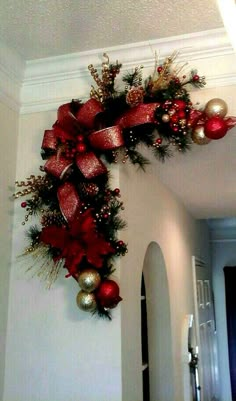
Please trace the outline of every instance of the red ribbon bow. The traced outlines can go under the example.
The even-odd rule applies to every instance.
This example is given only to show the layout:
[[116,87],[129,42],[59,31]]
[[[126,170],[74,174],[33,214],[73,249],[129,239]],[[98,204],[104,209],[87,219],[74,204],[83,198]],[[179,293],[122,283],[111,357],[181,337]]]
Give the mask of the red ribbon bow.
[[[76,142],[77,135],[81,135],[81,130],[89,146],[89,151],[80,153],[76,153],[74,160],[61,155],[59,150],[57,154],[50,157],[45,164],[44,168],[46,172],[55,176],[60,179],[64,179],[65,174],[69,174],[74,162],[86,179],[91,179],[103,174],[107,173],[107,169],[105,165],[100,159],[95,152],[100,151],[112,150],[123,146],[124,142],[121,127],[117,125],[102,129],[92,131],[97,115],[103,111],[101,103],[94,99],[90,99],[83,106],[76,102],[77,111],[73,114],[71,110],[73,104],[67,104],[60,106],[58,110],[57,121],[53,126],[52,130],[45,130],[42,146],[43,149],[48,149],[57,151],[58,143],[59,139],[62,143],[68,141]],[[72,211],[68,207],[68,197],[63,195],[68,189],[65,190],[65,184],[58,191],[58,197],[61,211],[67,221],[72,221],[76,213],[80,202],[75,188],[71,183],[69,191],[76,203],[73,207],[70,201]],[[87,130],[86,137],[84,133],[85,128]]]

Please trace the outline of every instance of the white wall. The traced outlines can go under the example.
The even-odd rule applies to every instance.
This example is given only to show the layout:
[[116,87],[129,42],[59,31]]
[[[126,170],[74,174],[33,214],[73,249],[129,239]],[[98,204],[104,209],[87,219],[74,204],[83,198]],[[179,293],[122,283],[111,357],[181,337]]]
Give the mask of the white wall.
[[[26,242],[24,236],[25,229],[21,224],[24,213],[20,206],[21,200],[19,200],[15,215],[14,228],[14,238],[13,263],[11,273],[9,299],[9,314],[6,359],[6,372],[5,376],[4,401],[70,401],[78,400],[85,401],[121,401],[121,356],[120,313],[119,307],[114,311],[112,323],[97,319],[79,310],[75,301],[76,295],[79,290],[76,282],[72,279],[65,279],[63,270],[59,279],[50,291],[46,290],[43,284],[36,278],[31,280],[31,274],[25,275],[26,268],[31,265],[23,258],[21,262],[14,260],[22,251]],[[45,128],[50,128],[56,117],[54,112],[26,115],[21,117],[17,163],[17,176],[20,180],[32,173],[39,174],[38,166],[43,162],[40,157],[40,149],[42,137]]]
[[2,399],[4,377],[5,357],[6,336],[7,324],[8,300],[9,281],[11,261],[12,226],[13,208],[13,202],[11,196],[14,190],[14,186],[16,165],[16,155],[18,126],[18,114],[2,103],[0,103],[0,117],[1,125],[0,146],[1,150],[0,169],[0,182],[1,186],[0,197],[0,220],[1,224],[0,237],[0,258],[1,262],[0,275],[0,353],[0,399]]
[[[14,261],[11,272],[9,302],[9,310],[4,401],[66,401],[70,400],[93,401],[141,401],[141,374],[140,329],[140,292],[141,274],[146,250],[149,243],[154,240],[160,245],[166,264],[170,292],[171,320],[173,339],[175,401],[179,401],[183,393],[180,368],[181,360],[181,333],[184,316],[193,311],[191,256],[197,252],[198,257],[207,258],[207,249],[206,232],[200,223],[196,223],[165,186],[159,182],[156,172],[157,164],[145,174],[135,171],[134,167],[127,165],[120,168],[120,188],[125,207],[124,217],[128,222],[128,228],[121,234],[121,238],[128,242],[129,252],[121,261],[120,279],[123,302],[113,312],[113,319],[111,323],[93,318],[79,310],[74,302],[78,289],[73,279],[64,279],[64,272],[49,293],[37,279],[32,279],[24,273],[29,264],[24,258],[22,263]],[[17,164],[17,178],[21,179],[32,173],[38,174],[38,166],[42,163],[39,152],[44,129],[50,128],[55,119],[55,112],[44,112],[21,116]],[[24,235],[24,228],[21,224],[24,214],[19,202],[15,212],[14,231],[14,249],[13,260],[21,252],[25,244]],[[119,268],[116,277],[119,279]]]
[[172,338],[170,306],[170,301],[169,286],[165,262],[161,249],[155,242],[149,244],[145,256],[143,270],[146,292],[147,323],[148,341],[148,362],[150,389],[150,401],[163,400],[173,400],[175,391],[174,386]]
[[[123,301],[113,312],[113,322],[99,321],[80,311],[74,302],[78,289],[73,279],[64,279],[64,271],[49,293],[36,278],[32,280],[24,273],[29,264],[25,259],[19,264],[15,259],[25,246],[24,229],[22,225],[23,211],[19,205],[15,211],[13,260],[9,290],[9,304],[4,401],[141,401],[140,293],[141,275],[147,246],[153,241],[160,246],[165,262],[170,293],[170,299],[175,399],[166,401],[179,401],[183,399],[181,368],[182,325],[185,315],[193,312],[193,296],[191,259],[193,255],[208,261],[208,232],[203,222],[196,222],[176,198],[158,179],[158,162],[149,167],[146,174],[136,172],[133,166],[121,166],[120,173],[113,171],[118,183],[120,179],[121,194],[125,205],[124,215],[129,227],[121,234],[121,238],[128,242],[129,252],[122,260],[116,275],[120,282]],[[27,63],[22,95],[23,110],[27,112],[34,110],[48,110],[75,96],[86,97],[91,83],[86,68],[90,61],[97,63],[102,60],[94,52],[90,59],[86,53],[82,58],[83,64],[80,71],[81,56],[58,58],[55,62],[57,69],[48,75],[50,60]],[[16,178],[22,179],[32,173],[39,174],[38,167],[42,162],[40,156],[40,146],[44,130],[50,128],[56,118],[56,111],[21,115],[20,122]],[[188,49],[196,67],[214,79],[213,85],[234,83],[234,56],[220,47],[220,52],[214,51],[216,40],[210,47],[213,58],[206,56],[205,37],[199,54],[199,41],[191,40],[191,47],[180,41],[168,44],[166,51],[182,43],[181,48]],[[153,72],[153,54],[135,49],[126,48],[126,67],[133,65],[135,57],[140,65],[144,56],[144,65]],[[233,104],[233,90],[229,87],[202,91],[201,102],[220,94],[229,104]],[[13,172],[15,146],[10,142],[4,156]],[[8,292],[7,278],[1,281],[4,300]],[[110,57],[124,61],[119,48]],[[5,235],[2,248],[7,250],[10,242]],[[4,305],[3,318],[3,328],[6,324],[6,305]],[[9,117],[9,132],[16,132],[10,128],[15,121]],[[2,119],[8,116],[4,109]],[[14,173],[8,182],[14,182]],[[199,100],[198,92],[192,96]],[[5,136],[2,148],[6,149]],[[7,218],[4,211],[3,220]],[[4,273],[10,274],[7,268]]]
[[140,301],[139,303],[141,276],[146,250],[151,241],[155,241],[161,248],[165,262],[169,284],[172,334],[172,342],[174,369],[174,400],[179,401],[183,399],[182,376],[181,368],[182,364],[182,327],[185,316],[193,312],[192,262],[191,257],[195,255],[209,262],[208,245],[208,234],[203,222],[196,223],[183,206],[158,179],[158,162],[154,163],[145,174],[128,165],[121,168],[121,193],[125,206],[124,216],[128,222],[128,228],[124,233],[123,238],[128,242],[129,252],[122,260],[121,267],[121,287],[124,300],[121,305],[122,311],[122,366],[123,388],[123,401],[141,401],[141,357],[140,346],[141,342],[140,323]]

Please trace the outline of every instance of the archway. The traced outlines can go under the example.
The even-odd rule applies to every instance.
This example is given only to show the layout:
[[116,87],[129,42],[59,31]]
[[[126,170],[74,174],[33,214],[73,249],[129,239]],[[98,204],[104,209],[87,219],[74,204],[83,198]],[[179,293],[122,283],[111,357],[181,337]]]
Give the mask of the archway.
[[160,247],[156,242],[151,242],[148,247],[145,255],[143,267],[143,273],[145,284],[146,294],[148,338],[148,343],[150,392],[150,401],[168,401],[174,399],[174,386],[173,363],[172,342],[171,323],[170,308],[169,289],[166,268],[164,258]]

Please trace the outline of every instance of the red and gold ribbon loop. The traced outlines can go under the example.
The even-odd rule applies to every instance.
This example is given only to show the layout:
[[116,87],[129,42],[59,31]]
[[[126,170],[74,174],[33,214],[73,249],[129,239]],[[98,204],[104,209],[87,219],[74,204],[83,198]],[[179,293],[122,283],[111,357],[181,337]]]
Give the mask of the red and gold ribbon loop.
[[155,115],[155,111],[158,106],[160,106],[160,103],[150,103],[146,104],[139,104],[139,105],[132,108],[127,111],[119,118],[114,122],[119,125],[123,128],[127,128],[143,124],[156,122]]
[[84,127],[89,129],[93,129],[95,121],[96,116],[100,113],[104,111],[104,109],[101,103],[95,99],[91,98],[79,108],[78,112],[75,115],[79,124],[80,124]]
[[52,128],[51,130],[45,130],[43,139],[41,147],[45,150],[48,149],[55,150],[56,152],[58,144],[58,140],[62,142],[66,141],[67,140],[74,140],[74,136],[73,136],[65,130],[61,128],[58,124],[59,123],[55,123]]
[[194,127],[200,122],[204,122],[205,118],[203,117],[205,117],[203,112],[198,110],[194,110],[192,109],[189,114],[187,122],[190,127]]
[[79,211],[81,206],[81,202],[78,194],[73,184],[68,182],[65,182],[58,188],[57,195],[61,212],[63,216],[68,223],[72,222]]
[[50,130],[46,130],[44,131],[44,135],[41,147],[43,148],[41,149],[45,149],[56,150],[57,148],[57,138],[56,138],[54,129]]
[[228,128],[228,130],[232,129],[235,125],[236,127],[236,117],[229,116],[229,117],[224,118],[224,120]]
[[61,157],[59,158],[55,155],[54,155],[50,157],[45,164],[44,167],[45,172],[51,174],[56,177],[60,179],[63,179],[66,173],[69,173],[69,169],[71,168],[72,164],[71,160]]
[[[57,115],[57,124],[70,134],[75,135],[78,131],[79,127],[79,123],[75,115],[73,114],[72,109],[72,103],[67,103],[62,105],[58,108]],[[79,102],[73,102],[76,103],[78,108],[81,107]]]
[[87,153],[81,154],[77,154],[76,159],[76,164],[79,169],[87,180],[98,176],[99,175],[107,173],[107,169],[104,163],[99,159],[97,157],[93,152],[89,152]]
[[89,135],[89,141],[92,147],[101,150],[111,150],[115,149],[124,145],[124,141],[122,133],[122,130],[120,126],[116,125],[117,126],[113,126],[97,131],[95,131]]

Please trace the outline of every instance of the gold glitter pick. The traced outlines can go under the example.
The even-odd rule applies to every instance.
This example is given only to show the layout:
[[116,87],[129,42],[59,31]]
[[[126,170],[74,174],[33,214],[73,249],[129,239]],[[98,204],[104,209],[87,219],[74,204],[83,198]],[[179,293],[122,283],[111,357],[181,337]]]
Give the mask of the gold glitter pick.
[[41,244],[40,244],[31,249],[30,251],[28,247],[21,256],[24,256],[24,263],[30,260],[31,262],[30,266],[25,270],[32,273],[32,279],[36,276],[46,283],[46,288],[49,289],[56,280],[58,276],[60,269],[64,267],[64,259],[61,259],[55,262],[51,258],[48,253],[49,247]]
[[94,98],[102,103],[109,97],[112,95],[114,80],[116,76],[120,71],[121,64],[119,64],[117,60],[115,65],[110,64],[108,55],[105,52],[103,55],[104,61],[102,62],[101,77],[100,79],[97,69],[91,63],[88,68],[92,77],[96,83],[98,87],[96,90],[93,85],[91,86],[90,95],[91,98]]
[[154,92],[158,90],[164,89],[168,87],[169,83],[173,78],[176,74],[174,70],[173,65],[174,61],[178,55],[178,51],[174,51],[171,56],[167,57],[164,61],[163,66],[162,64],[162,69],[159,73],[157,70],[158,66],[158,60],[155,52],[155,68],[153,76],[151,80],[152,91]]

